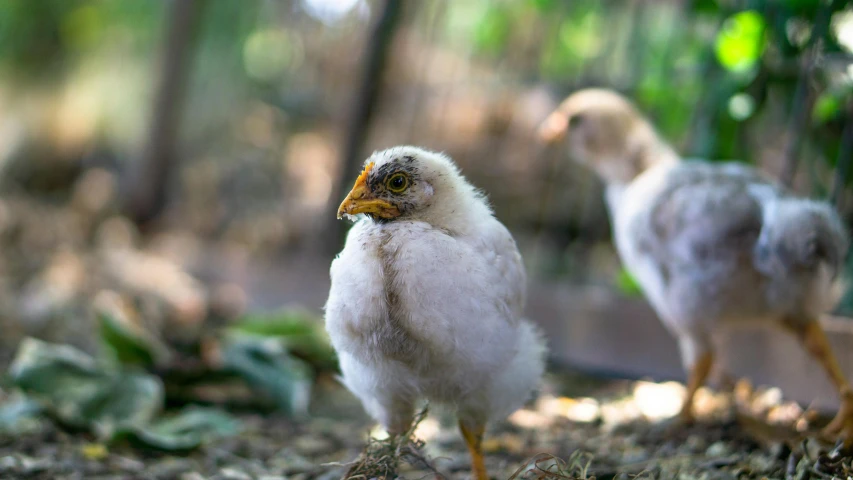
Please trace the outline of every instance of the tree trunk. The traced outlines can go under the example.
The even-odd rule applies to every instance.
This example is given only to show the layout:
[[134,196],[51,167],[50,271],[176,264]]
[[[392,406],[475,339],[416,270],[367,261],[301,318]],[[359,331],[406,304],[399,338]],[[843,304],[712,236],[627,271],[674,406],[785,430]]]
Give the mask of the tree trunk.
[[162,48],[159,83],[150,121],[148,137],[142,156],[132,172],[130,190],[126,205],[127,213],[139,225],[146,224],[161,213],[166,204],[168,188],[176,160],[176,146],[186,94],[186,87],[191,67],[192,51],[204,0],[172,0],[167,15],[168,25]]
[[802,64],[797,83],[788,130],[788,141],[784,153],[784,167],[780,177],[781,183],[789,188],[793,186],[796,176],[802,144],[807,132],[810,119],[816,96],[811,90],[810,85],[815,68],[823,49],[823,43],[829,30],[833,9],[841,7],[839,0],[828,1],[824,0],[818,10],[812,27],[812,31],[805,51],[802,55]]
[[371,30],[366,47],[366,56],[358,87],[355,92],[342,151],[341,171],[332,191],[327,217],[330,223],[327,229],[327,247],[330,252],[336,252],[342,243],[345,232],[344,223],[335,219],[338,202],[342,201],[350,185],[355,179],[360,171],[363,158],[362,152],[369,129],[375,106],[382,90],[382,81],[389,50],[401,16],[402,4],[401,0],[384,0],[377,18]]

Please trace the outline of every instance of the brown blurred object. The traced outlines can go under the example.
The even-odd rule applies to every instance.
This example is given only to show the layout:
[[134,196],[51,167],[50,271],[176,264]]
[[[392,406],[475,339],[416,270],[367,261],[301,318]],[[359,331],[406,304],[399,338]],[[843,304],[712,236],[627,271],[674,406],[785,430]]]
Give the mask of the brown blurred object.
[[112,205],[116,198],[117,186],[116,176],[113,173],[101,168],[95,168],[84,172],[76,182],[72,194],[71,204],[83,214],[94,216],[101,214],[109,209]]
[[194,236],[167,233],[145,239],[132,221],[116,212],[116,175],[111,171],[97,167],[82,172],[63,201],[49,201],[27,194],[7,194],[0,203],[0,325],[4,333],[0,363],[7,361],[17,342],[26,335],[72,344],[92,353],[98,346],[96,315],[99,311],[114,312],[113,317],[139,329],[171,349],[195,349],[213,316],[220,322],[232,321],[246,312],[247,298],[242,286],[227,278],[235,272],[219,271],[217,276],[202,281],[190,271],[193,265],[206,265],[207,259],[215,255],[209,246]]
[[208,313],[207,294],[199,282],[186,273],[177,265],[168,260],[149,253],[122,249],[104,252],[102,259],[108,284],[139,298],[143,315],[150,319],[161,319],[162,324],[157,326],[158,334],[168,341],[191,342],[197,339]]
[[88,267],[79,253],[64,250],[54,254],[43,270],[25,285],[18,299],[18,306],[21,319],[29,332],[37,332],[43,329],[51,327],[50,321],[53,317],[74,312],[74,303],[80,301],[81,295],[85,293]]
[[343,240],[343,223],[338,221],[334,213],[336,200],[343,198],[348,185],[357,175],[361,169],[363,150],[376,104],[384,84],[383,77],[390,48],[401,17],[402,4],[401,0],[384,0],[370,34],[366,48],[366,57],[359,84],[355,91],[352,109],[349,116],[343,150],[342,165],[339,177],[336,181],[332,190],[329,212],[327,216],[329,223],[327,252],[337,252]]
[[148,142],[138,165],[140,170],[134,175],[127,208],[131,218],[139,224],[147,223],[160,214],[166,203],[167,190],[172,178],[172,172],[178,159],[176,141],[179,135],[182,112],[186,94],[186,88],[192,63],[192,53],[205,0],[173,0],[168,11],[168,29],[164,37],[159,84],[151,121]]
[[247,306],[247,297],[245,292],[242,287],[234,283],[225,283],[215,287],[212,292],[209,307],[211,314],[224,320],[233,320],[245,313]]

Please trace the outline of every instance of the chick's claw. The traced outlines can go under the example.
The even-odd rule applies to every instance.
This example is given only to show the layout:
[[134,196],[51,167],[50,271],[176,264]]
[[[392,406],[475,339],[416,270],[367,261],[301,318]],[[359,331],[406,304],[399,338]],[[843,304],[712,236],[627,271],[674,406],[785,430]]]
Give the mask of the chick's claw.
[[830,438],[842,438],[844,442],[843,445],[844,449],[849,450],[853,449],[853,390],[847,388],[841,395],[841,405],[837,414],[831,422],[823,430],[823,435]]

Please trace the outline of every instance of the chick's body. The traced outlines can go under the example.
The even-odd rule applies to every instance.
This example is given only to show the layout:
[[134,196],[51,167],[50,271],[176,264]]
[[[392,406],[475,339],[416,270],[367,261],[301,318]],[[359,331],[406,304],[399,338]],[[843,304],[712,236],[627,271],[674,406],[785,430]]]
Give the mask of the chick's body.
[[791,196],[750,167],[739,164],[711,164],[695,161],[662,164],[643,172],[627,186],[614,185],[608,186],[608,204],[613,216],[615,242],[626,268],[639,279],[648,298],[664,322],[677,335],[686,367],[690,366],[711,349],[710,337],[721,325],[748,322],[781,322],[794,329],[813,321],[836,304],[841,292],[840,268],[847,243],[846,233],[836,213],[827,205]]
[[[425,399],[454,407],[475,459],[475,475],[486,475],[478,461],[479,437],[486,422],[506,416],[525,401],[541,377],[544,366],[544,345],[536,329],[522,317],[525,298],[525,275],[521,259],[510,233],[493,215],[482,196],[469,185],[447,157],[411,147],[399,147],[374,154],[342,209],[343,213],[367,213],[373,217],[360,220],[350,230],[345,247],[331,267],[332,284],[326,308],[326,326],[339,357],[344,383],[362,402],[368,412],[392,434],[403,433],[411,423],[415,402]],[[405,191],[393,194],[393,177],[402,173],[407,176]]]
[[713,363],[712,335],[724,326],[758,321],[778,325],[795,334],[828,374],[841,395],[842,407],[827,431],[844,435],[848,446],[853,445],[853,391],[840,369],[817,319],[835,306],[841,295],[841,267],[850,240],[838,215],[830,205],[796,197],[745,164],[682,161],[631,103],[614,92],[590,88],[571,95],[543,122],[539,136],[549,142],[562,141],[573,159],[593,169],[606,184],[606,199],[612,220],[615,244],[625,268],[638,279],[649,302],[676,338],[688,376],[688,388],[682,418],[691,419],[693,395],[706,379]]
[[524,401],[538,379],[541,368],[539,343],[529,323],[521,319],[524,276],[511,238],[503,226],[492,218],[471,223],[477,237],[454,236],[421,222],[391,222],[384,224],[364,220],[355,225],[340,256],[331,266],[332,290],[327,307],[327,327],[338,352],[345,383],[365,404],[369,412],[396,434],[405,430],[411,420],[412,402],[422,398],[457,406],[462,414],[484,420],[505,416]]

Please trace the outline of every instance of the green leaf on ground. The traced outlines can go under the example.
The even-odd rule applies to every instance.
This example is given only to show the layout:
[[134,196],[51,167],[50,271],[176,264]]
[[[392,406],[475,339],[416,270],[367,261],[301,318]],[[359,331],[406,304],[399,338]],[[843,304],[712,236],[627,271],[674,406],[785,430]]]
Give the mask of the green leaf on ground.
[[311,369],[302,361],[291,356],[283,344],[275,338],[265,338],[236,334],[232,334],[223,340],[222,360],[225,368],[238,374],[251,386],[269,395],[282,411],[290,415],[303,415],[307,412],[312,382]]
[[26,413],[33,414],[42,409],[63,424],[72,427],[91,431],[102,441],[111,441],[120,438],[129,438],[148,447],[164,450],[187,450],[198,446],[212,437],[232,434],[238,430],[238,422],[225,413],[211,409],[189,408],[177,415],[166,419],[156,419],[163,409],[164,397],[163,386],[158,378],[146,373],[117,368],[112,365],[100,363],[85,353],[71,346],[52,344],[27,337],[22,343],[10,369],[10,376],[14,385],[21,389],[37,406],[26,403],[16,407],[14,403],[0,411],[0,428]]
[[99,324],[101,340],[105,348],[114,359],[123,364],[146,366],[163,365],[170,359],[171,353],[168,346],[150,332],[146,330],[135,311],[126,304],[124,299],[114,292],[101,292],[94,301],[94,306]]
[[276,337],[290,353],[304,360],[318,371],[335,371],[337,367],[337,361],[335,352],[330,343],[321,318],[301,310],[291,309],[268,314],[247,316],[240,320],[231,328],[232,332],[262,337]]
[[28,432],[37,429],[40,421],[39,416],[42,412],[42,408],[39,403],[31,399],[24,397],[11,400],[0,406],[0,432],[8,434],[18,434]]
[[240,432],[240,423],[233,417],[221,411],[215,409],[198,407],[188,407],[176,415],[156,421],[148,425],[133,428],[125,433],[131,440],[149,447],[170,451],[180,451],[193,449],[210,440],[234,435]]
[[52,344],[29,338],[24,340],[10,369],[11,377],[15,385],[32,398],[40,402],[52,415],[65,424],[79,428],[89,428],[103,439],[110,439],[117,429],[148,423],[161,409],[163,402],[163,387],[156,377],[143,373],[119,371],[98,363],[95,359],[71,346]]

